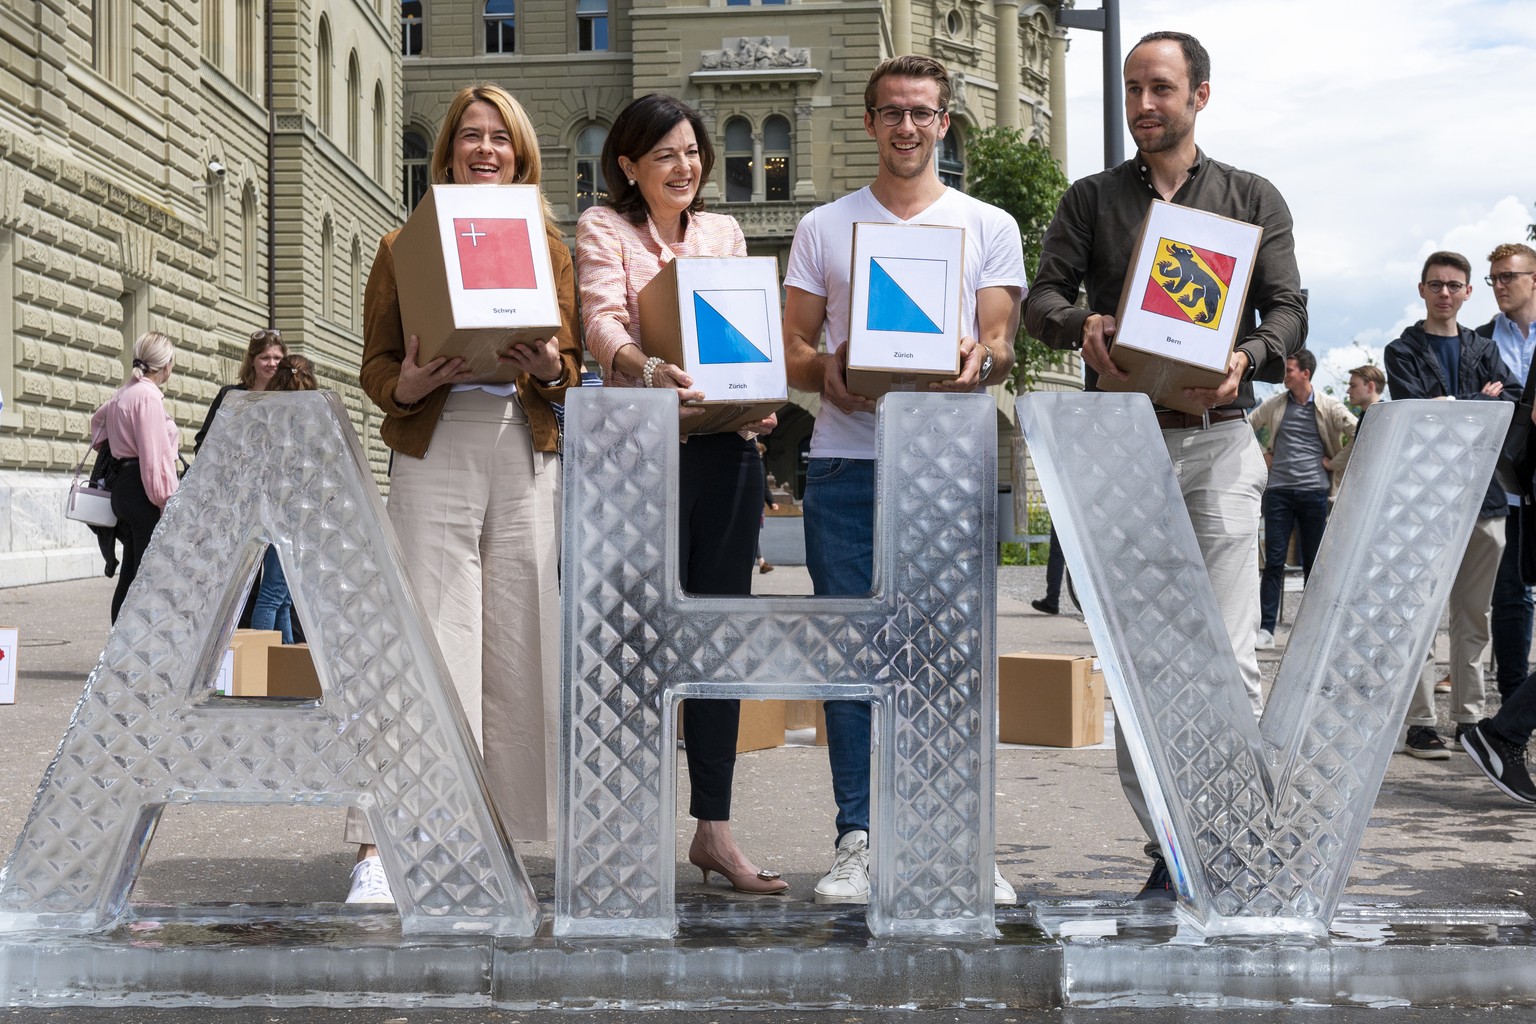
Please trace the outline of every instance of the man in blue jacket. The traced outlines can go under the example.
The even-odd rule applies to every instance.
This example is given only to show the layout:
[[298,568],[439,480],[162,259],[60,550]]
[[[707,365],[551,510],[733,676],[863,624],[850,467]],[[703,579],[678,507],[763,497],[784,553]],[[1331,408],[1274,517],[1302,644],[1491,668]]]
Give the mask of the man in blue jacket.
[[[1495,343],[1456,322],[1459,311],[1471,292],[1471,263],[1459,253],[1442,251],[1431,254],[1424,264],[1418,291],[1425,304],[1426,316],[1385,348],[1384,362],[1392,399],[1443,399],[1519,401],[1523,387],[1503,362]],[[1451,718],[1456,724],[1458,742],[1465,728],[1481,720],[1485,695],[1481,656],[1489,641],[1492,588],[1506,541],[1501,521],[1507,514],[1505,495],[1492,479],[1449,597],[1450,637]],[[1406,754],[1423,759],[1447,759],[1451,754],[1437,732],[1433,693],[1434,675],[1427,665],[1407,714]]]

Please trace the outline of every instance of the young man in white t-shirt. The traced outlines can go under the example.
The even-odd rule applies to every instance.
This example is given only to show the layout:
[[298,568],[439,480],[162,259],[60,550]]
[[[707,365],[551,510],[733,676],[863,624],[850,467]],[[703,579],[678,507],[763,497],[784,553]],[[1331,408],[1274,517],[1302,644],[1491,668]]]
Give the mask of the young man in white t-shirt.
[[[890,58],[875,69],[866,85],[864,124],[879,150],[879,170],[872,185],[810,212],[797,226],[787,272],[784,324],[789,381],[796,388],[820,393],[823,399],[811,443],[804,518],[808,564],[816,595],[868,594],[871,588],[876,455],[874,402],[848,392],[845,377],[849,320],[852,226],[856,221],[957,226],[966,230],[961,323],[970,327],[960,344],[961,372],[956,378],[932,386],[935,390],[967,392],[1006,380],[1014,362],[1013,343],[1026,284],[1019,228],[1011,215],[947,187],[936,177],[935,152],[948,127],[949,76],[942,64],[925,56]],[[825,707],[834,793],[838,807],[836,860],[815,888],[818,903],[867,903],[871,708],[865,701],[827,701]],[[994,887],[999,902],[1014,902],[1013,888],[997,872]],[[825,328],[826,352],[817,345]]]

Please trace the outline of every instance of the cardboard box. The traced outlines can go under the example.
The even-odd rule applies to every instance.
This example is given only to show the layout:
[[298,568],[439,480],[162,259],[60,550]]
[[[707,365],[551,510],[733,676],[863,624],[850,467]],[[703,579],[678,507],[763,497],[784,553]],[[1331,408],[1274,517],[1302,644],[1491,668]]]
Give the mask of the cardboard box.
[[821,708],[822,702],[809,700],[789,700],[785,702],[785,725],[787,730],[813,729],[816,725],[818,712]]
[[[785,743],[785,702],[781,700],[741,701],[736,753],[780,747]],[[681,702],[677,709],[677,733],[686,745]]]
[[17,675],[17,655],[19,647],[19,627],[0,627],[0,704],[14,704]]
[[275,697],[298,697],[316,699],[322,697],[322,689],[307,644],[275,645],[268,650],[268,663],[264,696]]
[[263,631],[247,629],[237,629],[232,637],[233,667],[229,696],[264,696],[267,690],[268,650],[273,647],[281,646],[282,638],[279,630]]
[[1197,415],[1205,410],[1182,396],[1184,387],[1218,387],[1224,378],[1241,321],[1262,231],[1261,227],[1155,199],[1143,223],[1118,307],[1111,356],[1131,377],[1124,381],[1101,375],[1097,386],[1108,391],[1142,391],[1159,405]]
[[680,257],[668,262],[637,296],[643,352],[682,367],[706,397],[696,404],[710,410],[710,415],[684,423],[685,431],[700,433],[732,430],[767,417],[788,402],[788,395],[776,260],[771,257],[706,258]]
[[1104,742],[1105,684],[1096,659],[1070,655],[1015,653],[999,657],[998,686],[999,741],[1003,742],[1062,747],[1077,747]]
[[961,324],[965,231],[955,226],[855,223],[854,229],[847,370],[848,390],[872,399],[893,391],[925,390],[932,383],[957,377],[960,371],[959,341],[965,332]]
[[419,338],[418,362],[424,364],[442,355],[464,357],[475,382],[509,382],[515,380],[516,368],[497,361],[497,353],[514,343],[548,339],[562,327],[539,189],[529,185],[431,185],[393,244],[402,331],[407,338],[414,334]]

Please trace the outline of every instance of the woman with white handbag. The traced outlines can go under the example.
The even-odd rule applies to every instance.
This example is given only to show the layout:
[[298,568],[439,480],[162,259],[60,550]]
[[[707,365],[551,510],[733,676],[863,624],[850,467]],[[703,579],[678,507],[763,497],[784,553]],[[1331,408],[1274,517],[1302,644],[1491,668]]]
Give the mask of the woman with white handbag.
[[118,518],[119,534],[124,543],[124,552],[111,607],[111,618],[114,623],[165,505],[178,486],[176,463],[179,447],[179,430],[165,408],[162,389],[171,374],[175,354],[169,337],[150,330],[135,341],[132,367],[122,386],[92,415],[92,448],[105,440],[122,467],[112,488],[112,509]]

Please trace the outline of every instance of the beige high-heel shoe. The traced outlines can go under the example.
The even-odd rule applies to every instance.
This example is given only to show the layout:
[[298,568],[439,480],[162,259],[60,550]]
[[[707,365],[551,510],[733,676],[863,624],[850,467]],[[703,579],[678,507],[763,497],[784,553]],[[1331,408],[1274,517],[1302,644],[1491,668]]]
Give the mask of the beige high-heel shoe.
[[690,846],[688,862],[702,871],[703,883],[708,884],[710,871],[718,873],[727,880],[736,891],[749,894],[765,895],[782,893],[789,888],[789,883],[781,878],[779,871],[759,870],[754,874],[730,872],[711,855],[705,852],[695,840]]

